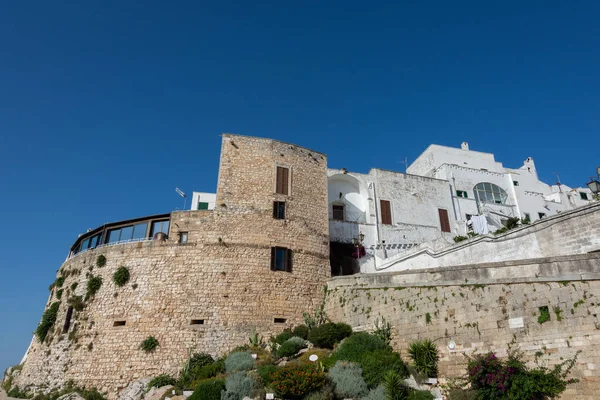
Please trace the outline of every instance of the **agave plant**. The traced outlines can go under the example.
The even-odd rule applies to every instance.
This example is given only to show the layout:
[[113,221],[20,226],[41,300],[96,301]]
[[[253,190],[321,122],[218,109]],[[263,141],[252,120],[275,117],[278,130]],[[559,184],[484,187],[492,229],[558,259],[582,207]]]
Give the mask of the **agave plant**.
[[409,388],[405,385],[402,379],[398,373],[393,370],[389,370],[384,376],[383,384],[385,389],[385,400],[407,400],[409,392]]
[[409,347],[408,352],[414,363],[416,370],[420,373],[428,377],[437,377],[437,362],[439,358],[437,346],[429,339],[424,339],[426,340],[412,342]]

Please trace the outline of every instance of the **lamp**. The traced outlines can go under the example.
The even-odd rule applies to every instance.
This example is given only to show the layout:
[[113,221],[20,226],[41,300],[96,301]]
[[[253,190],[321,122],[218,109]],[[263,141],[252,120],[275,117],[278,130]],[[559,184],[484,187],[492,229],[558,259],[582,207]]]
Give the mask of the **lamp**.
[[600,167],[596,167],[598,168],[596,170],[597,174],[596,178],[592,177],[590,177],[590,182],[586,184],[590,190],[597,196],[600,192],[600,180],[599,182],[600,176]]

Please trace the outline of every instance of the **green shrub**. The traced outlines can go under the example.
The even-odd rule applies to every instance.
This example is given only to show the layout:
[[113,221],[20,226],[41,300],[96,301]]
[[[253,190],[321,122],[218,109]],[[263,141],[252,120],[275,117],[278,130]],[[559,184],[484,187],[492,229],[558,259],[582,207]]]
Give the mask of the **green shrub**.
[[339,347],[335,353],[335,357],[339,360],[345,360],[353,362],[358,362],[360,363],[365,353],[374,352],[380,350],[390,352],[392,351],[391,347],[381,339],[374,335],[362,332],[353,335],[346,339]]
[[359,364],[346,362],[347,361],[338,361],[329,371],[328,375],[334,386],[335,395],[339,398],[357,398],[365,395],[368,391],[367,385],[362,376],[362,370]]
[[410,390],[404,383],[402,379],[396,372],[392,371],[388,371],[384,377],[384,382],[383,382],[385,398],[387,400],[407,400]]
[[67,301],[68,304],[74,308],[74,310],[78,311],[82,311],[85,307],[86,305],[84,301],[81,296],[71,296]]
[[130,274],[128,269],[124,266],[120,266],[115,272],[113,275],[113,280],[116,285],[120,287],[125,285],[129,280],[130,278]]
[[103,255],[98,255],[96,259],[96,266],[99,267],[104,267],[106,264],[106,257]]
[[309,341],[318,347],[332,349],[334,345],[352,334],[352,330],[349,325],[342,323],[325,323],[311,330],[308,337]]
[[309,393],[320,389],[325,383],[327,379],[324,372],[312,365],[288,365],[274,371],[271,375],[271,386],[280,396],[288,398],[299,398]]
[[42,319],[37,328],[35,333],[38,338],[43,343],[48,333],[55,323],[57,316],[58,310],[60,306],[60,302],[54,302],[49,308],[45,310],[42,316]]
[[64,291],[64,289],[61,289],[57,291],[56,294],[56,298],[60,300]]
[[392,329],[391,324],[382,317],[380,323],[378,318],[375,322],[375,326],[376,328],[373,334],[382,340],[389,345],[391,341]]
[[565,391],[568,384],[579,382],[575,379],[566,379],[575,364],[579,351],[573,359],[568,359],[550,369],[545,367],[529,369],[523,361],[520,353],[509,351],[508,359],[504,361],[498,359],[494,353],[481,354],[469,359],[467,365],[468,378],[472,388],[477,392],[477,398],[496,399],[502,399],[506,398],[519,400],[556,398]]
[[254,360],[249,352],[233,352],[226,357],[225,364],[225,368],[228,373],[239,371],[244,371],[251,370],[254,365]]
[[543,307],[539,307],[540,314],[538,317],[538,323],[541,324],[542,324],[550,320],[550,315],[548,306],[541,306]]
[[227,377],[225,384],[226,391],[223,393],[222,398],[224,400],[242,400],[245,396],[249,396],[253,390],[256,386],[256,382],[245,372],[235,372]]
[[60,276],[62,277],[57,278],[55,283],[55,287],[60,288],[63,286],[65,279],[65,277]]
[[[330,400],[334,399],[334,394],[333,389],[331,385],[324,385],[320,390],[312,392],[305,397],[304,400]],[[372,399],[375,400],[379,400],[377,399]]]
[[153,336],[149,336],[141,343],[140,348],[146,352],[150,352],[154,351],[159,344],[157,339]]
[[78,285],[78,282],[73,282],[75,283],[71,284],[70,289],[72,289],[70,290],[74,292]]
[[309,333],[309,328],[305,325],[300,325],[296,327],[292,330],[293,336],[297,336],[307,341]]
[[[204,367],[209,367],[215,363],[213,357],[206,353],[195,353],[189,357],[185,365],[182,369],[179,376],[178,385],[187,388],[192,382],[213,377],[217,375],[220,371],[213,374],[207,370],[203,370]],[[221,368],[216,368],[216,370],[223,369],[221,364]]]
[[367,395],[361,398],[361,400],[380,400],[385,399],[385,389],[384,385],[380,385],[375,388],[371,389]]
[[265,365],[258,367],[257,372],[260,377],[262,382],[264,386],[270,386],[272,381],[272,375],[278,368],[278,367],[272,364],[267,364],[269,365]]
[[290,357],[295,355],[303,348],[307,347],[308,344],[303,338],[293,336],[282,344],[277,350],[277,355],[279,358],[284,357]]
[[152,387],[156,387],[158,388],[169,385],[174,385],[177,383],[175,379],[168,375],[164,374],[163,374],[154,378],[148,383],[147,388],[148,390],[152,388]]
[[225,380],[221,379],[211,379],[202,381],[198,384],[193,393],[187,400],[221,400],[221,393],[225,388]]
[[363,371],[363,375],[367,384],[371,388],[375,387],[383,382],[386,372],[391,370],[396,372],[402,379],[410,376],[406,365],[399,354],[383,350],[374,351],[374,352],[364,353],[360,360]]
[[458,235],[453,238],[453,239],[455,243],[458,243],[464,241],[468,239],[468,237],[459,235]]
[[506,222],[506,228],[509,230],[513,229],[519,226],[520,218],[516,217],[510,217],[512,218],[508,218]]
[[437,362],[439,358],[437,346],[429,339],[423,339],[425,340],[412,342],[409,346],[408,353],[413,361],[417,371],[429,377],[433,377],[437,376]]
[[7,392],[8,397],[15,398],[26,399],[31,397],[27,394],[27,392],[21,390],[19,387],[16,386]]
[[[303,353],[297,360],[301,363],[313,365],[315,363],[309,360],[310,355],[317,355],[318,359],[317,362],[323,362],[331,356],[332,352],[328,349],[312,348]],[[332,365],[336,363],[333,361]]]
[[294,336],[291,330],[290,329],[286,329],[274,337],[273,338],[272,336],[270,340],[272,344],[274,343],[278,345],[282,344],[290,338]]
[[412,390],[408,395],[407,400],[434,400],[434,397],[431,392],[424,390]]
[[95,295],[101,287],[103,282],[101,277],[97,276],[95,277],[91,277],[87,282],[87,287],[86,298],[89,298]]

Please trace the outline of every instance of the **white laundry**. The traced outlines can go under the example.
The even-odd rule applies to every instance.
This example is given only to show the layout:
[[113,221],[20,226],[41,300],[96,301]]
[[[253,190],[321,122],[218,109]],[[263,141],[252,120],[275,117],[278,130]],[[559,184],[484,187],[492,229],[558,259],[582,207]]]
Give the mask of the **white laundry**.
[[486,216],[480,215],[478,216],[473,216],[472,215],[471,220],[473,223],[473,229],[475,233],[480,234],[488,234],[489,232]]

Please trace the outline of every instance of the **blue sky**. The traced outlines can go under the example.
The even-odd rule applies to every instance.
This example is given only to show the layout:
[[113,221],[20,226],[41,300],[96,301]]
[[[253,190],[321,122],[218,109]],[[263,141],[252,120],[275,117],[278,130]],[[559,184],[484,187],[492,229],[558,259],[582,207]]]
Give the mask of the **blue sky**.
[[47,301],[47,289],[78,233],[110,221],[172,211],[183,204],[173,189],[177,186],[186,191],[215,191],[221,132],[269,137],[302,145],[327,154],[330,166],[366,173],[371,167],[403,171],[402,159],[413,160],[431,143],[455,146],[467,140],[473,150],[493,152],[505,166],[519,167],[526,157],[533,156],[542,179],[552,183],[556,171],[565,185],[584,186],[600,161],[600,75],[600,3],[592,1],[462,2],[432,1],[379,3],[346,1],[192,2],[82,2],[57,0],[4,3],[0,15],[0,207],[4,210],[0,233],[2,284],[0,291],[0,370],[21,360]]

